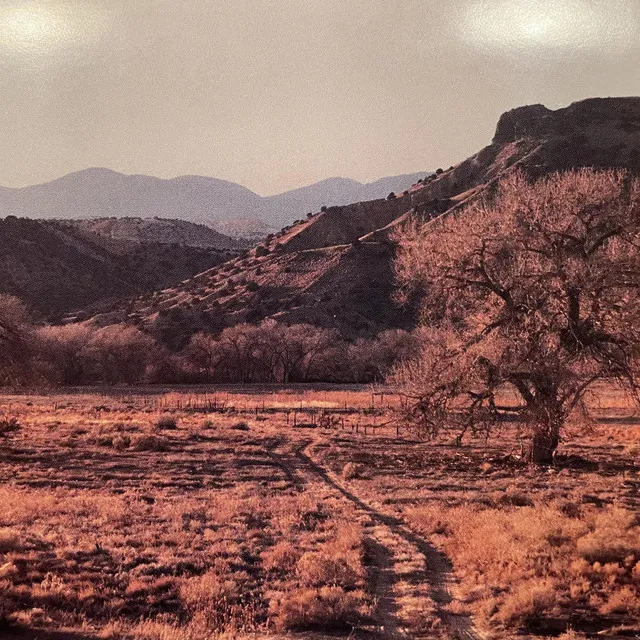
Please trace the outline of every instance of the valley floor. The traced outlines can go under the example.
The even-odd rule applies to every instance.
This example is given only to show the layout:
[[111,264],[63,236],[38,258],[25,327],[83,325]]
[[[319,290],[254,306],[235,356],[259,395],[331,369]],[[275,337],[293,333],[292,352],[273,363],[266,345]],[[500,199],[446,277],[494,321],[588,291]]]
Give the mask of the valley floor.
[[0,441],[0,637],[51,640],[175,640],[217,637],[504,638],[517,636],[620,637],[640,634],[640,420],[623,398],[603,387],[595,406],[598,420],[591,431],[564,442],[552,469],[533,469],[517,460],[518,440],[510,424],[487,440],[420,442],[393,418],[399,401],[390,390],[362,387],[261,387],[84,389],[45,395],[5,395],[0,405],[5,418],[16,418],[21,428]]

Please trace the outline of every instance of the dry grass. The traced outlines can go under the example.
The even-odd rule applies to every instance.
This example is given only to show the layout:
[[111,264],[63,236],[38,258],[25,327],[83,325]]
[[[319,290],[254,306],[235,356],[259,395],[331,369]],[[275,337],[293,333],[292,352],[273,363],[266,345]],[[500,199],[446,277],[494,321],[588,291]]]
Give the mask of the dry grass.
[[305,552],[298,561],[296,567],[297,573],[302,583],[306,586],[338,586],[348,589],[364,586],[363,547],[363,533],[359,525],[340,523],[331,539],[318,545],[311,551]]
[[270,608],[277,628],[281,630],[317,630],[326,631],[351,629],[355,627],[367,617],[369,611],[365,604],[367,596],[362,592],[348,592],[340,586],[325,586],[317,589],[298,589],[285,594],[280,598],[273,600]]
[[[562,445],[556,469],[529,469],[507,455],[518,445],[507,426],[494,441],[471,441],[461,448],[447,442],[421,443],[398,435],[395,426],[383,427],[394,398],[372,395],[370,389],[296,391],[217,392],[215,409],[206,410],[203,394],[80,393],[63,396],[5,396],[4,411],[23,426],[0,445],[0,612],[12,625],[35,629],[72,629],[86,637],[119,640],[195,640],[305,631],[318,635],[325,631],[364,635],[382,624],[377,616],[397,617],[404,624],[422,616],[427,634],[439,623],[433,603],[417,599],[411,587],[427,579],[413,545],[363,515],[361,507],[303,468],[295,452],[310,442],[315,459],[353,495],[442,547],[451,558],[460,581],[458,597],[445,608],[453,616],[473,615],[477,623],[496,634],[565,632],[564,640],[615,627],[636,629],[640,615],[640,537],[636,514],[640,506],[637,445],[640,427],[621,398],[599,398],[602,423],[590,434]],[[321,422],[305,411],[334,408],[336,420]],[[380,614],[381,587],[392,600]],[[369,537],[375,533],[383,547],[376,553]],[[389,577],[380,584],[381,561]]]
[[619,613],[633,616],[640,612],[640,583],[637,575],[640,568],[640,522],[633,512],[613,506],[598,508],[590,504],[568,515],[563,502],[539,503],[532,506],[515,507],[498,500],[495,507],[469,505],[447,508],[439,504],[415,508],[408,513],[409,520],[419,531],[437,538],[452,559],[461,582],[462,597],[486,623],[494,623],[506,628],[527,629],[556,624],[558,620],[567,622],[576,609],[582,610],[586,619],[592,619],[599,614]]

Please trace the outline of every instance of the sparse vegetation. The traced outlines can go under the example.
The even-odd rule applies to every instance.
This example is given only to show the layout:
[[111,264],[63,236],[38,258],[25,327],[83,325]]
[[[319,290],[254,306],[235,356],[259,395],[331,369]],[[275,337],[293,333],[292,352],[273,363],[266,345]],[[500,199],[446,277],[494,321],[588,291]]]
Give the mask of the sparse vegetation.
[[[465,447],[415,442],[401,425],[388,422],[399,400],[391,391],[372,397],[370,389],[302,390],[291,388],[266,393],[255,387],[200,397],[178,392],[142,389],[47,396],[4,396],[5,410],[24,425],[3,443],[0,494],[0,584],[3,613],[9,625],[45,629],[81,629],[90,636],[118,638],[203,638],[223,634],[363,632],[394,620],[413,634],[430,632],[447,623],[446,613],[472,621],[500,637],[518,632],[547,635],[568,630],[570,636],[613,626],[632,627],[638,617],[640,545],[637,459],[631,447],[640,435],[637,423],[617,424],[611,419],[629,415],[629,401],[610,387],[598,388],[597,416],[602,419],[587,437],[564,443],[553,470],[534,470],[508,456],[517,446],[517,425],[505,424],[499,441],[471,437]],[[433,601],[425,544],[436,543],[451,559],[460,584],[454,600],[440,613]],[[169,416],[170,428],[157,429]]]
[[464,599],[478,617],[508,628],[521,629],[540,627],[570,609],[580,608],[591,611],[591,615],[619,613],[635,616],[640,610],[640,595],[634,573],[640,554],[640,528],[634,515],[627,509],[583,507],[576,513],[567,514],[561,501],[533,503],[529,506],[515,507],[498,500],[496,506],[462,506],[447,508],[440,504],[413,510],[408,516],[418,529],[431,536],[435,534],[453,560],[464,590]]

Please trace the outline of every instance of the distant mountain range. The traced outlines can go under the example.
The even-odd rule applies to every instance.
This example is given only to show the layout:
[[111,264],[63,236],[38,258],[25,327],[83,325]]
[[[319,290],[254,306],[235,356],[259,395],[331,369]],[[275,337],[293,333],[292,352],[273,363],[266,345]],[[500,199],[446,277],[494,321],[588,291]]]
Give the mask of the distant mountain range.
[[103,168],[91,168],[66,175],[47,183],[19,188],[0,187],[0,218],[10,215],[38,219],[75,219],[121,217],[179,219],[211,226],[228,235],[263,236],[271,230],[276,230],[322,207],[384,197],[391,191],[402,191],[426,175],[426,172],[388,177],[369,184],[343,178],[332,178],[304,187],[273,196],[263,197],[240,185],[220,179],[197,176],[184,176],[171,179],[163,179],[142,175],[127,175]]

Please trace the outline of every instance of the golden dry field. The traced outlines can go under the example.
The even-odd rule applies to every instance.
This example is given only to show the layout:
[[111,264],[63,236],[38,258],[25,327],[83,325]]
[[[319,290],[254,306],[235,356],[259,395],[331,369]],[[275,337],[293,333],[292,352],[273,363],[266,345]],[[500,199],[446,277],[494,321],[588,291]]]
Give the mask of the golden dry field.
[[562,443],[553,468],[531,468],[517,459],[518,443],[513,426],[506,424],[489,439],[467,439],[458,447],[450,439],[420,442],[394,417],[398,401],[390,390],[353,387],[263,387],[82,389],[44,395],[3,395],[1,409],[5,419],[16,418],[21,428],[0,440],[0,637],[51,640],[196,640],[219,637],[461,638],[466,640],[516,637],[636,637],[640,632],[640,419],[625,398],[602,386],[591,400],[597,419],[589,433],[575,433]]

